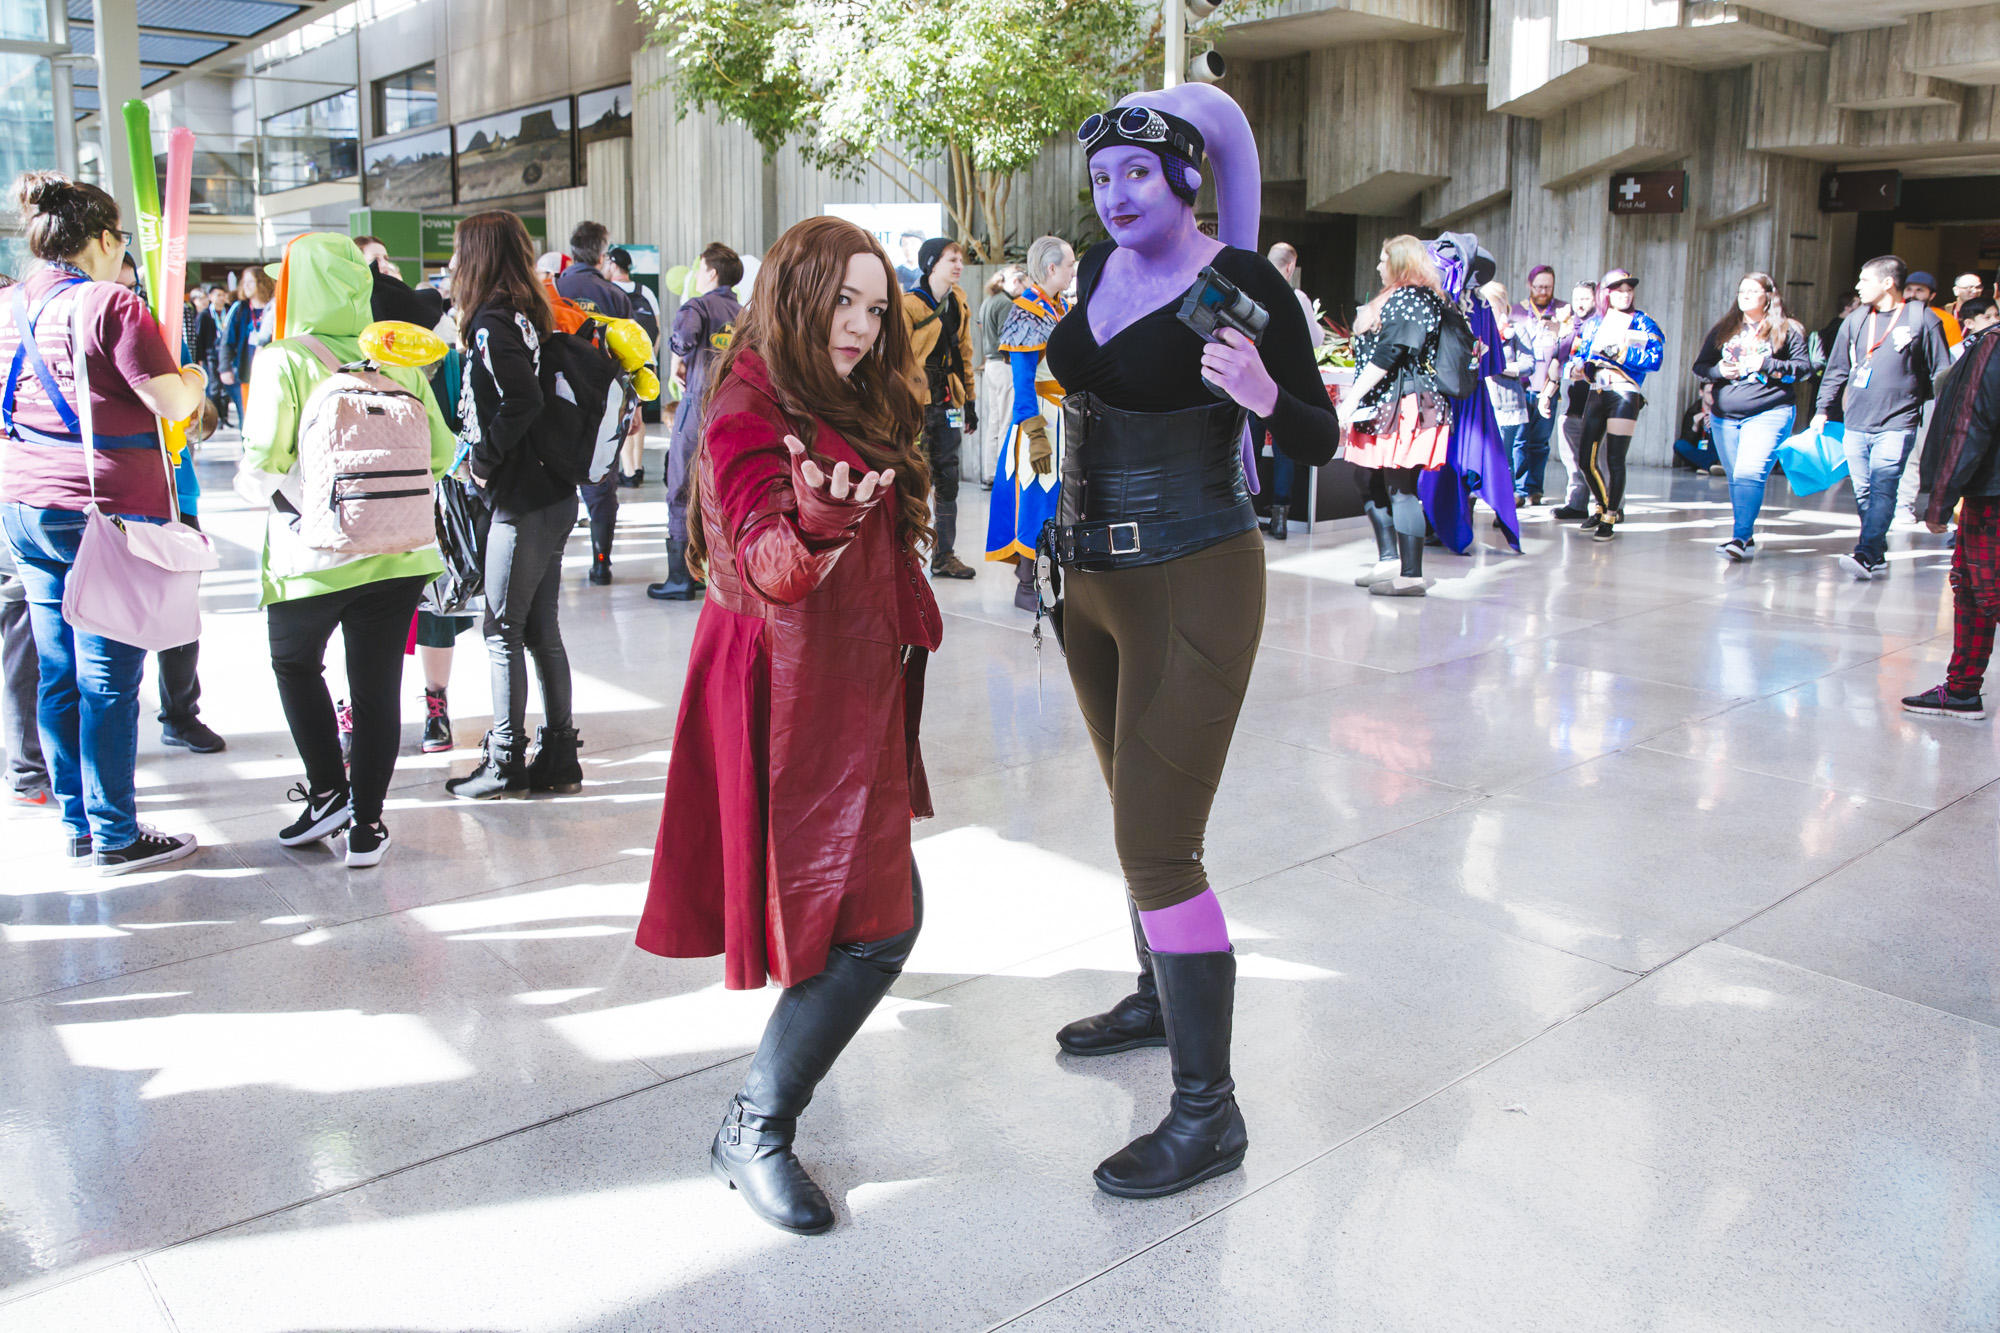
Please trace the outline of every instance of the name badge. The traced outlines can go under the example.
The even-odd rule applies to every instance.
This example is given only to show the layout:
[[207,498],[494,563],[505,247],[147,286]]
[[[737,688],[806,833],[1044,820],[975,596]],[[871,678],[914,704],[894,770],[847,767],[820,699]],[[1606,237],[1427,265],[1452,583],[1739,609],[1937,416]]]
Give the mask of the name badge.
[[1864,363],[1854,378],[1854,388],[1863,389],[1867,388],[1872,376],[1872,363]]
[[946,420],[949,427],[953,429],[961,429],[963,422],[963,412],[959,409],[954,408],[948,410]]

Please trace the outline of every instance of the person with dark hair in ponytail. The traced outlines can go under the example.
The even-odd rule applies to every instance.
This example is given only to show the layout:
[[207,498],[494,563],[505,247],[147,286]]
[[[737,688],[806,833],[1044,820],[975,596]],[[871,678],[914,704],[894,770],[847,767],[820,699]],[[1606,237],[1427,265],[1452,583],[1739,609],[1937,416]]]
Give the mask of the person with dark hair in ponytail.
[[[44,265],[6,293],[8,313],[0,318],[0,364],[7,365],[0,446],[0,520],[25,587],[40,673],[39,733],[62,810],[72,862],[94,863],[99,874],[121,874],[179,859],[195,849],[192,834],[163,834],[137,822],[135,775],[142,649],[71,629],[61,613],[65,586],[79,550],[89,505],[129,522],[165,522],[173,516],[173,484],[155,420],[183,421],[199,411],[207,383],[199,366],[179,366],[138,295],[116,282],[125,250],[117,204],[103,190],[48,171],[20,176],[13,189],[29,248]],[[77,360],[84,362],[89,398],[78,395]]]
[[910,819],[932,813],[918,742],[925,662],[941,641],[942,622],[923,569],[930,492],[909,330],[897,307],[894,267],[873,237],[850,222],[823,216],[796,224],[765,255],[756,291],[710,381],[692,479],[689,564],[708,581],[681,699],[639,947],[671,958],[725,954],[727,988],[785,987],[709,1152],[711,1167],[766,1223],[796,1234],[819,1234],[836,1222],[830,1203],[792,1151],[798,1121],[820,1081],[901,973],[922,922],[922,888],[911,852]]
[[[1097,213],[1111,237],[1081,258],[1075,303],[1047,339],[1047,367],[1065,389],[1063,479],[1058,515],[1045,539],[1064,569],[1062,628],[1071,678],[1111,797],[1115,839],[1131,900],[1141,986],[1109,1012],[1067,1025],[1056,1040],[1075,1056],[1165,1044],[1173,1068],[1173,1106],[1164,1120],[1095,1168],[1097,1187],[1119,1197],[1162,1197],[1240,1167],[1249,1140],[1229,1071],[1236,969],[1227,926],[1201,860],[1208,818],[1254,661],[1265,612],[1265,556],[1245,474],[1248,443],[1269,434],[1276,448],[1310,467],[1330,461],[1338,426],[1315,364],[1306,318],[1288,283],[1256,249],[1261,190],[1255,143],[1242,109],[1210,84],[1143,93],[1086,120],[1079,131]],[[1217,292],[1217,278],[1264,307],[1269,319],[1257,343],[1226,326],[1208,339],[1176,315],[1189,293]],[[1194,212],[1204,153],[1216,174],[1220,242],[1201,233]]]

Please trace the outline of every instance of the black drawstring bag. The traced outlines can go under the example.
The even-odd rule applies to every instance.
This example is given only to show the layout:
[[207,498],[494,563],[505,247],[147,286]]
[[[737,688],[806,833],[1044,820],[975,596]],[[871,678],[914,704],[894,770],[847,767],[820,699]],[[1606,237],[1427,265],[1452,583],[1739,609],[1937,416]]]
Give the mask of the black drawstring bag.
[[459,478],[454,471],[439,478],[435,490],[435,520],[438,544],[446,569],[428,586],[423,601],[424,608],[438,615],[463,615],[483,611],[484,559],[492,511],[486,497],[476,486]]

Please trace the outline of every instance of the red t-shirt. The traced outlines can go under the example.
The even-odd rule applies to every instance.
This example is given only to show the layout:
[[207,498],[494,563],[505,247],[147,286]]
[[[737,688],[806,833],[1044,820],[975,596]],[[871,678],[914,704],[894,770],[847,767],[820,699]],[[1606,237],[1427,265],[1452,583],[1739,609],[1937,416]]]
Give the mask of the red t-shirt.
[[[176,364],[145,307],[134,292],[115,283],[89,282],[72,285],[47,303],[35,319],[36,344],[64,399],[77,409],[71,337],[74,302],[84,301],[84,333],[94,431],[101,444],[95,452],[96,495],[100,508],[109,513],[161,518],[170,517],[167,470],[157,444],[151,442],[156,420],[129,386],[175,372]],[[11,437],[0,440],[0,499],[42,508],[81,510],[92,500],[81,444],[50,445]],[[71,435],[30,364],[23,358],[14,401],[15,424],[49,435]],[[12,289],[0,294],[0,385],[12,363],[20,340]],[[30,312],[71,274],[45,266],[21,284]],[[148,436],[148,445],[108,449],[101,446],[106,437]]]

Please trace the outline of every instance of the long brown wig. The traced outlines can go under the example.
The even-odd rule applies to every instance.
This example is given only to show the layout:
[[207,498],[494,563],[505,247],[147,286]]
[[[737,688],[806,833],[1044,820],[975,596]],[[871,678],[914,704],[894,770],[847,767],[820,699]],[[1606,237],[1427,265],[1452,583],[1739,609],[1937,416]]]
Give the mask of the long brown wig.
[[[1739,281],[1754,281],[1762,288],[1766,296],[1765,312],[1758,331],[1765,342],[1775,350],[1782,350],[1785,344],[1788,327],[1794,322],[1788,319],[1782,296],[1774,279],[1767,273],[1754,271],[1745,274]],[[1732,301],[1732,307],[1711,329],[1707,337],[1719,351],[1749,322],[1745,312]]]
[[498,304],[525,316],[541,335],[553,329],[553,312],[543,285],[536,271],[533,243],[521,219],[513,213],[495,210],[474,214],[459,221],[455,229],[451,288],[455,309],[462,326],[487,304]]
[[[897,537],[914,550],[928,549],[936,539],[929,520],[930,473],[921,446],[923,409],[913,390],[915,366],[908,325],[900,306],[894,266],[875,238],[850,221],[825,216],[806,219],[787,230],[765,255],[750,299],[736,323],[729,347],[713,369],[702,408],[704,420],[719,388],[731,379],[737,357],[753,351],[765,361],[774,397],[811,457],[830,473],[831,464],[814,450],[817,423],[822,420],[848,441],[871,471],[894,468]],[[830,352],[831,322],[850,259],[859,253],[875,257],[884,268],[886,307],[876,341],[844,380],[834,368]],[[698,573],[704,568],[706,545],[699,484],[689,486],[689,560]],[[705,438],[694,459],[694,477],[706,463]]]

